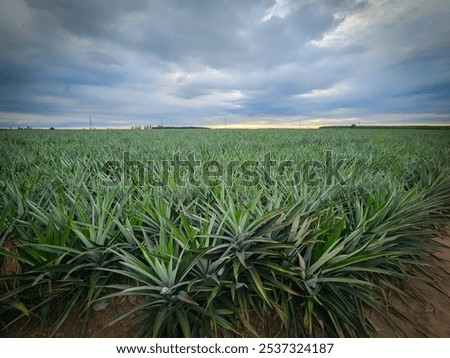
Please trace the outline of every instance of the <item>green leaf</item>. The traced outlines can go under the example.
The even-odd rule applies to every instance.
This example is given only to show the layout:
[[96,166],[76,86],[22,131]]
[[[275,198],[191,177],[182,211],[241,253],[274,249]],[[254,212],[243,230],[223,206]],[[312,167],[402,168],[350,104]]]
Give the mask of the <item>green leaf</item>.
[[185,291],[180,291],[177,296],[178,299],[186,303],[193,305],[199,306],[199,304],[192,299]]

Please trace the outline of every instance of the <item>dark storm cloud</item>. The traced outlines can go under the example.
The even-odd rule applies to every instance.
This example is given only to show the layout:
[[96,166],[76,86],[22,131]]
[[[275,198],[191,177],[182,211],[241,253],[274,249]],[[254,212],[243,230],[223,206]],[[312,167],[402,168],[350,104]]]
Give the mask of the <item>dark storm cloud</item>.
[[142,10],[142,2],[114,0],[81,1],[73,0],[26,0],[25,2],[30,9],[36,10],[35,14],[40,21],[46,21],[51,20],[57,27],[77,36],[102,37],[108,37],[114,30],[120,20],[129,13],[138,12]]
[[436,121],[448,121],[450,110],[450,28],[448,21],[450,7],[446,1],[385,1],[332,0],[222,1],[133,1],[5,0],[0,6],[0,125],[11,125],[26,118],[31,124],[59,121],[60,125],[78,125],[91,116],[97,117],[98,125],[153,123],[163,116],[174,124],[214,124],[217,119],[229,114],[240,120],[268,117],[275,124],[287,123],[284,117],[319,118],[361,118],[382,115],[398,120],[400,112],[413,121],[425,121],[429,115],[438,114]]

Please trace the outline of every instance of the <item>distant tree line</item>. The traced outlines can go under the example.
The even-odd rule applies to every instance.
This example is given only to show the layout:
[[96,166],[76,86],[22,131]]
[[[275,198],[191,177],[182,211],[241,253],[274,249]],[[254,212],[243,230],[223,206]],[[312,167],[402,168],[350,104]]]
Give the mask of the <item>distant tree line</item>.
[[357,129],[410,129],[433,130],[450,130],[450,125],[435,126],[433,125],[406,125],[396,126],[392,125],[388,126],[381,126],[373,125],[365,126],[367,125],[362,126],[358,126],[355,124],[353,124],[349,126],[322,126],[318,128],[321,129],[344,129],[348,128]]
[[154,126],[150,125],[147,125],[143,126],[132,126],[131,129],[134,130],[156,129],[210,129],[209,127],[191,126],[166,126],[158,125]]
[[132,126],[131,129],[136,130],[142,130],[151,129],[154,127],[151,125],[146,125],[142,126]]

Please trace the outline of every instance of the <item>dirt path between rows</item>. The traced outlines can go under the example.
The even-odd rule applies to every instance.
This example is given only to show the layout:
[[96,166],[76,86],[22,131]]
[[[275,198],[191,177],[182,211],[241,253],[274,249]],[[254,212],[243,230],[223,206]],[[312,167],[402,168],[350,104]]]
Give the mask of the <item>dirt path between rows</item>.
[[[416,299],[405,302],[396,295],[393,294],[390,298],[390,304],[404,317],[399,317],[388,310],[388,314],[397,324],[401,329],[405,337],[429,337],[450,338],[450,227],[446,227],[441,236],[437,241],[443,245],[441,249],[436,252],[431,262],[431,271],[433,275],[435,288],[419,280],[411,283],[425,299]],[[380,330],[374,337],[381,337],[388,338],[396,336],[394,330],[385,322],[374,318]]]

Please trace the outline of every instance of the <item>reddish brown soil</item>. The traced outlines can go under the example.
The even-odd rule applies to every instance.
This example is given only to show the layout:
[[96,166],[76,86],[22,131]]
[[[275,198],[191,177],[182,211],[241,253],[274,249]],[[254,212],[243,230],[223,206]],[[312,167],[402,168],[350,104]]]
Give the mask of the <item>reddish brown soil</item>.
[[[91,338],[129,338],[134,336],[135,330],[132,320],[133,316],[124,319],[111,326],[108,326],[112,320],[120,314],[128,310],[136,304],[136,297],[123,297],[116,300],[114,309],[111,307],[101,311],[92,311],[88,321],[84,337]],[[66,319],[56,333],[52,335],[52,324],[48,323],[37,327],[33,327],[27,326],[23,327],[19,324],[14,325],[3,335],[9,337],[15,337],[44,338],[48,337],[63,338],[69,338],[82,337],[84,323],[82,318],[83,314],[75,309]]]
[[[442,249],[436,252],[431,263],[431,269],[434,278],[433,287],[422,281],[416,281],[411,283],[425,299],[417,299],[405,301],[399,298],[398,295],[392,294],[389,301],[391,306],[400,313],[400,316],[393,313],[393,308],[387,311],[389,315],[403,331],[403,336],[408,337],[429,337],[450,338],[450,273],[450,227],[447,227],[442,236],[438,241],[443,245]],[[388,338],[396,336],[395,332],[388,324],[378,319],[374,319],[381,330],[374,336]]]
[[[388,315],[396,322],[403,332],[400,336],[409,337],[450,337],[450,241],[450,226],[439,240],[443,244],[443,248],[434,254],[431,266],[434,277],[434,287],[420,281],[416,281],[411,283],[424,298],[411,299],[406,302],[394,294],[389,297],[390,306],[387,311]],[[86,336],[94,338],[132,337],[137,329],[132,325],[131,318],[124,319],[112,326],[106,327],[114,318],[116,314],[109,308],[103,311],[93,312],[87,325]],[[83,323],[78,312],[74,312],[66,320],[54,336],[59,337],[80,337]],[[31,329],[16,326],[6,332],[6,336],[13,337],[49,337],[51,330],[50,326]],[[395,331],[382,319],[373,316],[372,318],[379,328],[379,332],[374,337],[396,337]],[[136,304],[136,298],[122,298],[116,301],[116,313],[120,314]],[[273,329],[267,329],[267,336],[274,335]],[[394,310],[401,314],[393,314]]]

